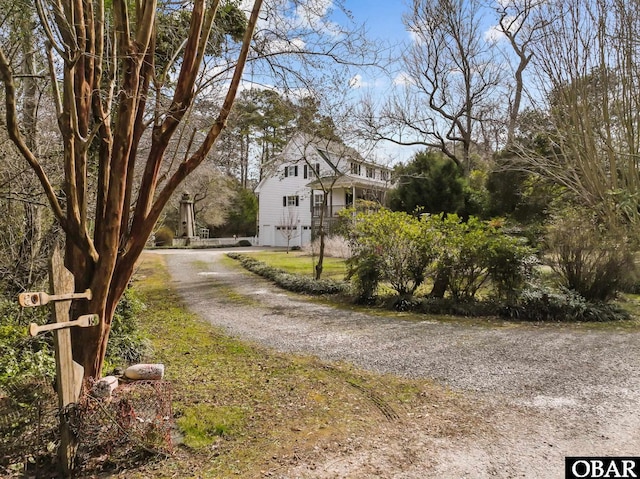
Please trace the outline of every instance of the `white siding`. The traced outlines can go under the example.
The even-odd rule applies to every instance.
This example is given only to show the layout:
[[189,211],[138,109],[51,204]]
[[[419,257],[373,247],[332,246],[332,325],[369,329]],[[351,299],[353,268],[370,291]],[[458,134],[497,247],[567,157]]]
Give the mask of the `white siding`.
[[[307,187],[309,180],[304,178],[303,171],[303,163],[298,163],[298,176],[284,176],[284,170],[289,164],[281,165],[278,172],[273,176],[262,181],[259,186],[259,215],[258,219],[260,244],[266,246],[286,246],[286,236],[274,228],[280,226],[291,226],[295,224],[299,236],[292,239],[291,245],[300,245],[301,226],[311,224],[310,191]],[[289,196],[298,196],[298,206],[283,206],[283,198]],[[270,235],[266,230],[266,225],[270,225],[273,229]]]
[[[292,237],[289,246],[307,245],[311,237],[311,207],[313,200],[310,189],[307,185],[316,179],[311,175],[304,176],[305,170],[309,172],[309,165],[320,164],[320,176],[332,176],[336,174],[334,167],[349,176],[352,159],[351,155],[358,155],[354,152],[338,155],[328,154],[335,165],[328,164],[318,152],[316,143],[306,141],[304,136],[299,135],[286,145],[283,151],[281,163],[274,163],[274,170],[267,173],[256,189],[259,202],[258,224],[259,228],[259,244],[265,246],[287,246],[287,235],[282,227],[297,227]],[[328,200],[328,206],[345,206],[345,188],[336,188]],[[298,196],[298,206],[283,206],[283,197]],[[356,162],[362,165],[360,178],[365,178],[365,165],[372,165],[357,158]],[[285,170],[290,166],[297,166],[297,176],[285,174]],[[380,166],[376,165],[376,180],[380,179]],[[385,181],[379,181],[381,186],[385,185]]]

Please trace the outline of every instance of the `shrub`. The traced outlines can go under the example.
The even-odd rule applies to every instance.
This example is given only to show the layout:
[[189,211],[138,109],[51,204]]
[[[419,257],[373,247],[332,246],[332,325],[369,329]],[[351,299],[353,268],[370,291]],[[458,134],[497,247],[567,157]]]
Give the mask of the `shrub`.
[[634,259],[626,237],[616,229],[606,229],[603,225],[599,224],[585,212],[573,209],[557,216],[549,227],[546,239],[551,267],[560,277],[561,285],[567,289],[574,290],[588,300],[605,301],[613,299],[618,291],[622,290],[630,282],[634,268]]
[[465,302],[474,299],[479,289],[491,278],[493,288],[493,295],[497,298],[508,298],[515,297],[534,271],[531,262],[533,249],[524,245],[521,241],[502,232],[500,221],[487,223],[471,216],[465,223],[457,215],[451,215],[443,219],[435,217],[428,220],[431,227],[439,230],[443,238],[443,244],[436,261],[438,271],[446,276],[449,291],[454,299]]
[[499,314],[504,317],[528,321],[584,322],[590,321],[600,322],[624,320],[631,318],[629,313],[612,305],[595,301],[589,301],[574,291],[563,289],[559,291],[553,291],[544,288],[536,287],[523,291],[516,303],[504,306],[500,309]]
[[444,244],[437,258],[438,271],[447,273],[448,287],[454,299],[463,301],[472,300],[478,290],[488,278],[488,271],[486,267],[486,239],[482,224],[477,218],[471,217],[467,222],[463,222],[457,215],[450,215],[442,220],[436,217],[431,219],[430,223],[441,232]]
[[382,275],[377,257],[373,255],[367,255],[363,257],[353,257],[346,261],[349,269],[348,278],[352,280],[352,288],[356,297],[356,301],[360,303],[372,303],[375,299],[378,286]]
[[[350,239],[353,256],[351,266],[354,277],[363,285],[371,286],[373,278],[359,278],[359,274],[371,276],[374,272],[379,274],[379,280],[387,280],[399,296],[411,296],[424,281],[427,273],[427,269],[435,257],[439,239],[435,231],[424,222],[406,213],[382,209],[371,213],[358,213],[350,231]],[[377,262],[376,267],[372,269],[373,262]]]
[[0,299],[0,352],[0,389],[9,388],[17,381],[24,382],[29,378],[51,380],[55,377],[55,366],[52,335],[48,334],[42,334],[35,337],[30,337],[27,332],[29,323],[34,322],[41,324],[47,323],[49,313],[46,308],[21,309],[15,300]]
[[[31,377],[38,380],[52,381],[55,376],[55,363],[53,351],[53,334],[41,334],[33,338],[27,335],[28,323],[35,322],[42,325],[48,322],[50,311],[46,308],[21,309],[15,300],[0,299],[0,360],[0,388],[9,387],[17,380],[23,382]],[[149,343],[138,331],[136,316],[144,306],[132,289],[128,288],[117,306],[108,343],[106,356],[107,368],[124,363],[139,362],[148,351]]]
[[296,274],[292,274],[280,269],[272,267],[263,262],[242,254],[230,252],[226,255],[231,258],[239,261],[244,268],[261,276],[271,280],[279,286],[290,291],[314,295],[333,294],[342,293],[347,291],[348,287],[347,283],[326,279],[316,280],[312,278]]
[[525,286],[535,278],[540,260],[533,254],[533,250],[522,243],[519,239],[500,234],[492,236],[488,244],[487,265],[488,273],[491,280],[493,296],[497,299],[511,301],[517,297]]
[[436,298],[431,297],[427,298],[423,298],[415,303],[412,309],[413,311],[425,314],[453,315],[467,317],[478,317],[497,316],[499,309],[499,304],[494,301],[488,300],[481,301],[475,300],[460,301],[450,297],[446,298]]
[[157,230],[155,234],[155,246],[172,246],[173,243],[174,233],[172,229],[166,226],[163,226]]
[[252,246],[251,242],[250,241],[245,239],[246,240],[241,240],[236,243],[236,246],[243,247],[248,247]]
[[588,301],[576,293],[568,290],[554,291],[542,288],[528,288],[514,302],[508,303],[492,300],[459,300],[452,297],[442,298],[395,298],[386,304],[387,309],[393,309],[403,311],[411,311],[424,314],[452,315],[466,317],[485,317],[498,316],[509,320],[547,322],[610,322],[630,319],[629,313],[610,304],[599,302]]

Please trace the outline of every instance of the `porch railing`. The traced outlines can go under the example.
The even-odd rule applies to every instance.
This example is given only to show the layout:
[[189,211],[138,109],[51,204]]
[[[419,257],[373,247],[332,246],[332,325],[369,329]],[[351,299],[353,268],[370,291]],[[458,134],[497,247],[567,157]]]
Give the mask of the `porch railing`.
[[[352,205],[341,204],[339,205],[334,204],[332,205],[328,205],[324,207],[324,217],[326,218],[335,217],[339,211]],[[315,218],[319,218],[323,209],[323,205],[313,205],[312,208],[312,216]]]

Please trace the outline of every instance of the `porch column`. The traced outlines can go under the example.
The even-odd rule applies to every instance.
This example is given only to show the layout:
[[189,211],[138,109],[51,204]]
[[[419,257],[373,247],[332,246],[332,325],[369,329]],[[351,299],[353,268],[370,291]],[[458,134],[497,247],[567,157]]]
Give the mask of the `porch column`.
[[333,191],[332,189],[328,191],[327,194],[329,194],[329,203],[328,201],[329,208],[329,212],[326,213],[328,213],[330,212],[329,216],[332,217],[333,215]]

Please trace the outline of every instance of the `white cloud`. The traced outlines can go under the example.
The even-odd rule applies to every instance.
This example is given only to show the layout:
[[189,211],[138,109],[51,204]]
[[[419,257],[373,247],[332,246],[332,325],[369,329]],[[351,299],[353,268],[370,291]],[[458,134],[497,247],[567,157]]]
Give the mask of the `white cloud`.
[[501,31],[499,26],[495,25],[490,27],[486,32],[485,30],[484,37],[485,41],[492,43],[496,43],[500,41],[505,38],[504,33]]
[[333,0],[308,0],[296,7],[295,14],[294,25],[298,28],[325,32],[332,36],[338,36],[342,35],[342,31],[338,24],[327,20],[327,16],[330,14],[334,7]]
[[363,75],[357,74],[349,80],[349,87],[352,88],[357,89],[367,85],[363,84],[362,76]]
[[265,46],[264,51],[271,54],[288,53],[297,53],[303,51],[306,45],[303,39],[298,38],[294,38],[290,40],[278,39],[270,39],[268,43]]
[[400,72],[393,80],[393,84],[396,85],[401,85],[405,86],[415,84],[415,81],[411,78],[409,74],[405,72]]
[[353,89],[371,89],[384,88],[388,86],[388,81],[383,78],[366,79],[360,74],[356,74],[348,81],[348,86]]
[[333,6],[333,0],[308,0],[306,3],[298,5],[296,8],[296,15],[300,23],[308,27],[313,28],[322,23],[323,19],[325,16]]
[[[485,31],[484,36],[485,40],[489,42],[496,43],[506,38],[499,24],[490,27]],[[512,16],[508,16],[503,20],[503,24],[508,27],[508,30],[513,33],[519,29],[521,25],[521,20],[516,18]]]

